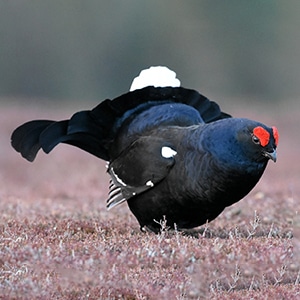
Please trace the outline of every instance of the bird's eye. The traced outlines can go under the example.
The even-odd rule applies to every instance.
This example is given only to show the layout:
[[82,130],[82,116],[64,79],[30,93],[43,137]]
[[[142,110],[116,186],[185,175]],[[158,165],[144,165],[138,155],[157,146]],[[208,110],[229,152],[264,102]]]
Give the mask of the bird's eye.
[[252,135],[252,141],[256,144],[260,144],[260,142],[259,138],[254,135]]

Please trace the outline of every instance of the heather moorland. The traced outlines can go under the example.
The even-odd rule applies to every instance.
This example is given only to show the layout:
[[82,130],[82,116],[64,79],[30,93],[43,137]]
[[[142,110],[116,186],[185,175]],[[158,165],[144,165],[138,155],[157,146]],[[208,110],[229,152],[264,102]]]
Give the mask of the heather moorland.
[[[66,118],[76,109],[68,107],[57,109],[21,105],[17,103],[1,107],[0,132],[0,188],[0,299],[242,299],[300,299],[299,247],[300,223],[297,214],[300,208],[299,197],[299,150],[298,125],[299,113],[295,110],[282,109],[280,113],[269,115],[265,109],[248,111],[242,116],[250,117],[278,127],[280,134],[277,164],[270,163],[266,172],[259,184],[245,199],[225,210],[216,220],[199,228],[183,232],[169,231],[161,221],[161,233],[157,235],[140,231],[137,222],[125,204],[107,212],[105,205],[109,179],[103,162],[77,149],[62,144],[49,155],[40,153],[33,165],[21,158],[10,146],[10,135],[12,130],[21,123],[34,118]],[[235,115],[242,115],[241,110],[236,110]]]

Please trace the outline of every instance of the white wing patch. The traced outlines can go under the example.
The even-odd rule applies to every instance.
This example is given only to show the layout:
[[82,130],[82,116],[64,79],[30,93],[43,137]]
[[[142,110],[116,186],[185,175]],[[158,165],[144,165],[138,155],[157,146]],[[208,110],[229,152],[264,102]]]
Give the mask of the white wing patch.
[[107,201],[107,209],[109,210],[114,207],[126,201],[126,199],[123,195],[120,187],[117,187],[111,180],[111,183],[109,189],[109,198]]
[[135,196],[140,193],[153,187],[154,185],[153,181],[152,180],[148,180],[143,186],[138,186],[134,187],[127,184],[117,175],[112,166],[110,169],[109,167],[109,172],[111,176],[111,179],[109,189],[109,197],[107,201],[107,208],[108,210],[126,201],[132,197]]
[[161,149],[161,153],[162,157],[166,158],[170,158],[175,156],[177,153],[176,151],[171,148],[167,146],[163,146]]
[[130,88],[130,91],[135,91],[133,90],[141,89],[148,86],[161,87],[165,87],[169,86],[174,87],[180,87],[180,80],[176,78],[176,73],[168,68],[164,66],[153,66],[149,68],[141,71],[138,77],[135,77]]
[[153,187],[154,185],[154,183],[150,180],[146,182],[146,186],[148,186]]
[[112,174],[118,183],[123,186],[126,186],[126,183],[122,181],[123,180],[119,177],[118,176],[114,171],[112,167],[110,170],[111,170]]

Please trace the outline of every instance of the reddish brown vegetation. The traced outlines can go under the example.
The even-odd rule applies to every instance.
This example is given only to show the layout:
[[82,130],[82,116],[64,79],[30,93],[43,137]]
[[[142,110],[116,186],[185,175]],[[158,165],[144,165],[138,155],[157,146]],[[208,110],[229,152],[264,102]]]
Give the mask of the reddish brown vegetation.
[[10,134],[14,127],[24,121],[39,117],[57,118],[69,116],[69,111],[35,111],[5,107],[1,109],[0,130],[0,169],[0,200],[1,217],[0,226],[0,298],[35,299],[239,299],[300,299],[299,247],[300,223],[296,217],[300,207],[299,198],[299,141],[296,124],[299,116],[295,113],[265,120],[261,117],[256,119],[279,126],[280,136],[278,163],[269,165],[267,172],[253,192],[242,201],[227,209],[214,221],[193,231],[183,232],[167,232],[162,223],[162,233],[158,235],[141,233],[137,223],[125,204],[109,212],[105,208],[108,180],[103,162],[69,146],[60,146],[48,156],[40,153],[35,163],[31,164],[22,159],[9,145]]

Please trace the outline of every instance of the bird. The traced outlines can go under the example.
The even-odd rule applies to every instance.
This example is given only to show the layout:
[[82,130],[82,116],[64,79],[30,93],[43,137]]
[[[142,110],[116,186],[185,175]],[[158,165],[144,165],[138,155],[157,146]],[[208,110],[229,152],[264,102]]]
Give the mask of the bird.
[[68,144],[79,148],[107,162],[107,171],[110,176],[110,181],[107,208],[110,209],[125,202],[139,223],[141,230],[159,233],[164,219],[168,228],[182,230],[195,228],[213,220],[227,207],[241,200],[253,189],[263,174],[269,160],[276,162],[279,133],[275,126],[269,127],[260,122],[244,118],[236,118],[222,111],[220,106],[195,90],[181,87],[180,80],[176,78],[176,73],[165,66],[153,66],[142,71],[133,81],[129,91],[111,100],[107,98],[91,110],[77,112],[68,119],[60,121],[46,120],[34,120],[25,123],[14,130],[11,137],[11,146],[31,163],[41,148],[47,154],[59,143]]

